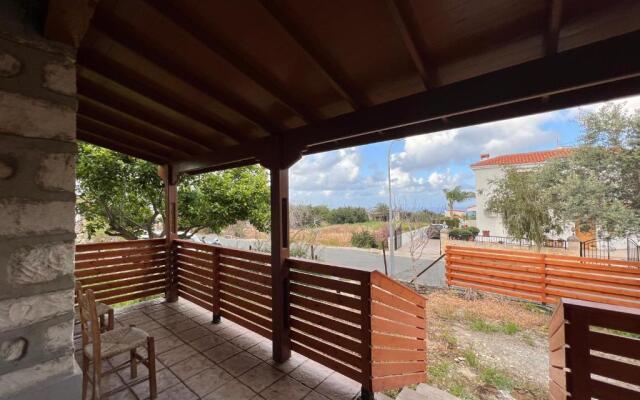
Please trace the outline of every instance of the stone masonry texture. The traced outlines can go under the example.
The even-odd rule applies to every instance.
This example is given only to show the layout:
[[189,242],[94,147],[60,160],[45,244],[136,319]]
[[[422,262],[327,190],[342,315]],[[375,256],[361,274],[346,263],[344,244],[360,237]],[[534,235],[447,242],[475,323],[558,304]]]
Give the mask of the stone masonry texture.
[[42,393],[65,393],[65,399],[80,399],[79,372],[73,356],[73,281],[74,257],[76,113],[75,51],[40,37],[37,22],[25,20],[24,14],[10,15],[11,10],[19,10],[22,3],[16,0],[0,2],[0,397],[21,399],[42,398]]

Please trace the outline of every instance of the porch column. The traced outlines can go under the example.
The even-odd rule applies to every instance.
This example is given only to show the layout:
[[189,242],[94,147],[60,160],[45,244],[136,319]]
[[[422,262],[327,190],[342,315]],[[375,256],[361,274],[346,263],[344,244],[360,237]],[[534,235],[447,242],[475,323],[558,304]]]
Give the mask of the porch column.
[[167,260],[167,281],[166,302],[174,302],[178,300],[178,295],[175,266],[173,240],[178,238],[177,207],[177,180],[173,178],[173,173],[171,165],[166,165],[161,168],[160,174],[164,181],[165,199],[165,217],[164,224],[166,244],[168,253]]
[[288,168],[270,167],[271,189],[271,224],[272,292],[273,305],[272,316],[273,346],[273,359],[277,362],[283,362],[290,358],[291,352],[290,348],[289,327],[288,267],[286,261],[289,256],[289,222],[288,217],[289,213],[288,196]]

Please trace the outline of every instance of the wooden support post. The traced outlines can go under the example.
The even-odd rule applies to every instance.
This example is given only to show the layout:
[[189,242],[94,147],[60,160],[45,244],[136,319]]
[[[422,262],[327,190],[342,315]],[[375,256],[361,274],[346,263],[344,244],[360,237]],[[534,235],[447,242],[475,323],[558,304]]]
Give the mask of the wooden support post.
[[361,400],[374,400],[372,368],[372,337],[371,322],[372,318],[371,313],[371,274],[369,274],[361,281],[361,290],[360,294],[361,300],[361,326],[362,360],[363,364],[362,369],[362,377]]
[[220,298],[219,281],[220,279],[219,272],[220,254],[218,249],[214,247],[213,254],[213,273],[212,296],[212,313],[213,311],[212,320],[212,324],[217,324],[221,322],[220,307]]
[[165,191],[165,235],[167,250],[167,281],[166,302],[174,302],[178,300],[177,273],[177,267],[175,261],[175,252],[174,239],[177,239],[178,224],[177,223],[177,180],[174,179],[171,165],[166,165],[160,169],[159,174],[163,179]]
[[565,340],[570,349],[567,353],[566,365],[572,371],[567,376],[567,389],[571,394],[571,398],[577,400],[584,400],[591,399],[590,386],[590,375],[589,366],[590,346],[588,341],[589,333],[589,317],[586,311],[568,304],[564,304],[565,318],[570,322],[565,328]]
[[273,359],[280,363],[289,359],[291,354],[290,348],[288,266],[287,261],[289,254],[288,169],[272,165],[270,169],[271,201],[271,250],[272,284],[272,308]]

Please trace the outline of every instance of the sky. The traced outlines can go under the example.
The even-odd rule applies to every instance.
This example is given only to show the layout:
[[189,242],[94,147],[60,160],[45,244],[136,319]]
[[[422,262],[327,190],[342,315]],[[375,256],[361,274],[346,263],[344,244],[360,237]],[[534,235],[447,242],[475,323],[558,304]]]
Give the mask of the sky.
[[[292,204],[327,205],[332,208],[343,206],[359,206],[370,208],[381,202],[388,203],[388,179],[387,170],[389,149],[391,145],[391,185],[395,204],[410,209],[427,209],[438,212],[445,211],[446,205],[443,190],[459,185],[466,190],[475,190],[475,177],[469,166],[480,159],[480,154],[487,153],[491,156],[551,149],[562,147],[575,146],[581,134],[581,130],[576,118],[580,112],[597,109],[602,103],[585,106],[444,131],[414,136],[404,139],[348,148],[304,157],[290,169],[290,198]],[[640,108],[640,95],[615,101],[625,103],[628,109]],[[455,206],[462,209],[474,203],[473,199]]]

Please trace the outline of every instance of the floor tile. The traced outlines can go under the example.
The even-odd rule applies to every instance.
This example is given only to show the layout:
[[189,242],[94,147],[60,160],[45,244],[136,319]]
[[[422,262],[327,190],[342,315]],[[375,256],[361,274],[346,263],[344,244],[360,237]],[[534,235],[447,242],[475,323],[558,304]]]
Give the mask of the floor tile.
[[172,332],[167,329],[163,327],[159,327],[148,332],[150,336],[154,337],[157,344],[157,341],[166,337],[172,336],[173,334]]
[[248,400],[253,398],[256,394],[256,393],[236,379],[234,379],[203,398],[203,400]]
[[184,381],[185,380],[207,368],[213,367],[215,364],[207,358],[201,354],[197,354],[171,366],[170,368],[174,374]]
[[223,329],[219,331],[218,330],[218,335],[226,339],[227,340],[231,340],[250,331],[237,325],[230,325]]
[[184,344],[184,342],[174,335],[172,335],[155,341],[155,350],[156,354],[161,354]]
[[260,392],[260,396],[267,400],[299,400],[306,396],[311,390],[311,389],[303,385],[297,381],[287,376],[285,376],[264,390]]
[[178,335],[182,340],[186,342],[190,342],[194,340],[209,334],[212,333],[208,330],[200,326],[199,326],[194,327],[194,328],[180,332]]
[[233,377],[221,368],[215,365],[214,367],[206,369],[194,376],[186,380],[184,383],[199,396],[203,397],[204,396],[220,387],[229,381],[233,379]]
[[257,344],[266,340],[265,338],[253,332],[251,332],[238,336],[229,341],[242,349],[247,349],[256,345]]
[[315,388],[334,372],[332,370],[312,360],[307,360],[296,369],[289,373],[290,376],[307,386],[311,388]]
[[202,352],[219,345],[225,342],[225,340],[215,334],[214,334],[209,331],[207,335],[197,339],[189,342],[191,346]]
[[307,360],[307,358],[297,353],[292,352],[290,358],[286,361],[282,363],[277,363],[272,359],[270,359],[266,362],[278,369],[286,373],[290,372],[299,366]]
[[329,400],[328,398],[314,391],[311,391],[305,398],[304,396],[304,400]]
[[[179,379],[168,369],[165,368],[161,371],[157,372],[156,377],[157,385],[157,389],[158,393],[159,393],[179,383]],[[136,385],[132,388],[140,400],[149,398],[149,384],[148,380]]]
[[247,352],[241,352],[231,357],[219,364],[221,367],[234,376],[239,376],[260,363],[262,361]]
[[238,378],[241,382],[245,384],[258,393],[272,384],[272,383],[281,378],[285,374],[267,364],[261,363]]
[[203,354],[213,361],[219,363],[242,351],[241,349],[228,342],[224,343],[206,351]]
[[272,345],[271,341],[265,341],[258,344],[246,350],[261,360],[266,361],[272,358],[273,352]]
[[180,383],[158,394],[157,400],[198,400],[199,398],[196,394],[189,389],[185,384]]
[[315,389],[317,392],[326,396],[333,400],[351,400],[361,390],[361,385],[354,381],[338,373],[334,373],[325,380]]
[[181,321],[178,321],[163,325],[166,326],[164,327],[172,331],[177,334],[196,327],[200,325],[197,324],[191,320],[185,320]]
[[169,367],[179,362],[192,356],[198,352],[190,346],[186,344],[184,344],[173,349],[169,351],[158,355],[158,358],[165,366]]

